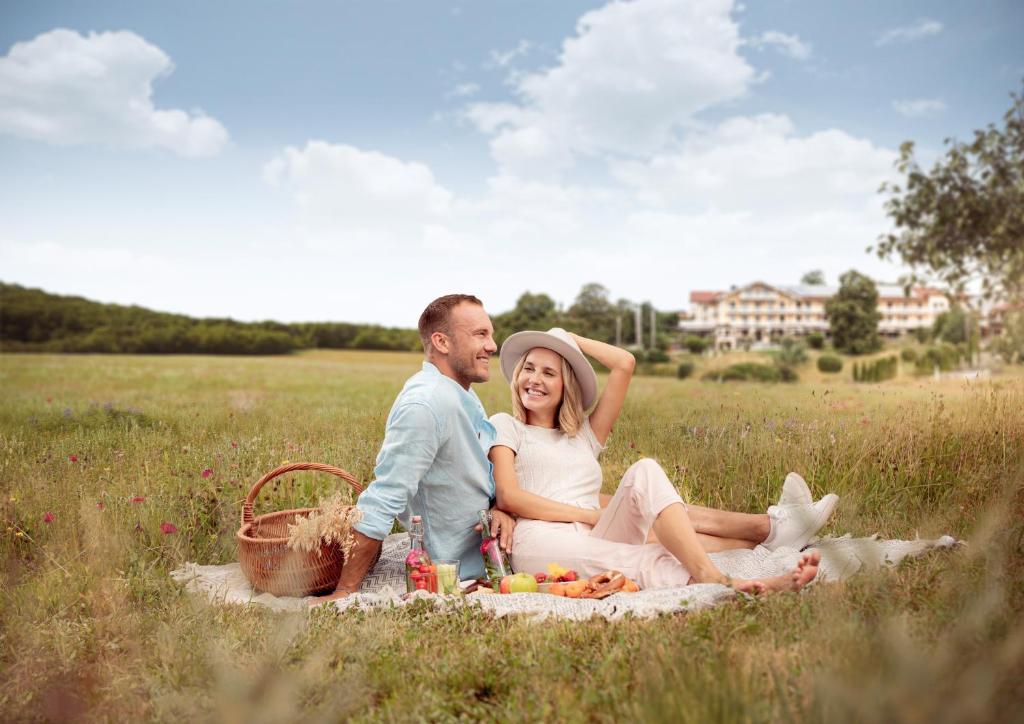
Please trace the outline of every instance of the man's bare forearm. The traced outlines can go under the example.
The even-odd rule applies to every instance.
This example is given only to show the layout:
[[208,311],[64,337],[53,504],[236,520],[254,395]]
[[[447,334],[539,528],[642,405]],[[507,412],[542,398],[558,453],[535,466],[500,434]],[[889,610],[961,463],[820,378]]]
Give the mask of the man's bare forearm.
[[366,536],[357,531],[353,531],[355,542],[344,564],[341,576],[336,587],[336,592],[351,593],[357,590],[368,572],[379,558],[382,548],[382,541]]

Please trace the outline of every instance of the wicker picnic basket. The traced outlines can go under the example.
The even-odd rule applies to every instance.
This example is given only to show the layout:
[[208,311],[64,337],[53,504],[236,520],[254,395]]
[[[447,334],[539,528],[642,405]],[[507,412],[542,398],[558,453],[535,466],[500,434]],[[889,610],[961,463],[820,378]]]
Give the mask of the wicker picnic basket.
[[242,507],[241,526],[236,536],[239,562],[244,573],[255,589],[278,596],[301,596],[326,593],[334,590],[340,577],[344,560],[341,548],[337,543],[321,545],[320,549],[307,552],[288,548],[288,525],[294,523],[297,516],[309,514],[317,508],[291,509],[253,517],[253,507],[256,496],[267,482],[287,473],[304,470],[323,471],[342,478],[359,493],[363,489],[354,476],[342,469],[327,464],[299,462],[280,466],[260,478],[251,489]]

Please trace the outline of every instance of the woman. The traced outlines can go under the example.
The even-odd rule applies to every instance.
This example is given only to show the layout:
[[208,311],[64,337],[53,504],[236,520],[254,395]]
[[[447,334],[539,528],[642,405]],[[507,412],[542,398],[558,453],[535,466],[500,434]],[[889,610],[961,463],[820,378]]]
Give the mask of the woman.
[[[513,565],[516,570],[543,571],[548,562],[558,562],[585,576],[616,568],[645,588],[675,586],[706,582],[724,583],[750,593],[799,589],[816,576],[820,553],[808,551],[789,574],[763,580],[731,580],[715,567],[706,552],[757,546],[802,548],[829,517],[838,499],[832,494],[813,504],[805,482],[796,474],[787,478],[780,503],[764,515],[748,515],[685,505],[661,468],[651,459],[640,460],[626,472],[614,497],[600,495],[602,472],[597,460],[621,410],[633,372],[635,358],[626,350],[555,329],[545,332],[521,332],[510,336],[501,349],[501,369],[511,384],[514,416],[503,413],[491,417],[498,434],[490,453],[499,508],[520,516],[513,541]],[[585,412],[597,398],[597,378],[584,352],[611,370],[604,391],[589,417]]]

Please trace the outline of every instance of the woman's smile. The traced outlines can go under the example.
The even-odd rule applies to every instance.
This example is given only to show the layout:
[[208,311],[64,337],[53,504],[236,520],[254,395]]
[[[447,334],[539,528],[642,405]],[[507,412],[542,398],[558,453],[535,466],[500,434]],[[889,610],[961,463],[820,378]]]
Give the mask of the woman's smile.
[[559,406],[562,401],[563,385],[561,356],[550,350],[542,348],[535,348],[528,353],[519,375],[518,382],[519,396],[531,419],[530,424],[549,425],[553,423]]

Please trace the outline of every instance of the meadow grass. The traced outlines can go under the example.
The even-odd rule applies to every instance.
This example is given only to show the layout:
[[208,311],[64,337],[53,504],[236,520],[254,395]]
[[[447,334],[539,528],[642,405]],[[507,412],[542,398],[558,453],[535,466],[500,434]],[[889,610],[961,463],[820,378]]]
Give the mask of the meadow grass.
[[[837,491],[843,502],[825,532],[896,537],[955,535],[971,544],[796,595],[734,601],[701,613],[639,621],[571,623],[492,619],[470,609],[441,615],[424,606],[372,613],[276,614],[253,608],[215,608],[185,593],[166,574],[185,561],[216,563],[234,561],[240,503],[256,479],[285,460],[329,462],[369,481],[391,401],[421,360],[415,354],[319,351],[272,358],[0,355],[0,457],[2,589],[0,593],[0,719],[9,720],[209,719],[230,721],[445,720],[461,719],[603,721],[983,721],[1018,717],[1024,698],[1024,376],[1011,372],[982,383],[906,379],[870,386],[810,373],[797,385],[726,384],[639,377],[602,459],[607,493],[638,457],[655,457],[691,502],[746,511],[762,511],[774,501],[786,472],[801,471],[817,494]],[[309,505],[338,486],[329,476],[296,474],[263,489],[256,512]],[[509,411],[508,391],[494,363],[491,382],[477,389],[488,411]]]

